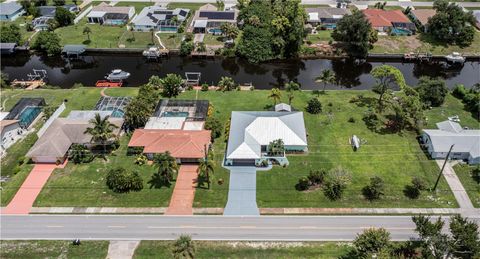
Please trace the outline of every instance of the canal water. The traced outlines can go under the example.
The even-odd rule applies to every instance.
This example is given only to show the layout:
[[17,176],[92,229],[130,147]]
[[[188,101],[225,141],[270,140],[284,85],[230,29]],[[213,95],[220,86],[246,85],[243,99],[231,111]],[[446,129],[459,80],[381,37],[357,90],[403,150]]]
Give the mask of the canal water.
[[231,77],[240,84],[252,83],[256,89],[269,89],[275,87],[281,87],[290,80],[296,80],[302,85],[302,89],[316,89],[323,88],[322,84],[315,83],[315,78],[325,69],[330,69],[334,71],[338,79],[337,85],[329,85],[326,89],[370,89],[375,82],[370,73],[374,67],[386,64],[394,66],[401,70],[408,84],[414,86],[421,76],[441,77],[447,81],[447,85],[451,88],[456,84],[463,84],[468,87],[480,81],[480,61],[466,62],[463,66],[453,67],[448,67],[442,64],[423,64],[373,60],[362,62],[353,60],[305,59],[295,59],[269,62],[260,64],[251,64],[241,59],[235,58],[196,59],[174,56],[164,59],[159,62],[148,62],[140,55],[111,54],[107,55],[87,55],[76,61],[67,61],[59,57],[49,57],[19,53],[13,56],[1,56],[1,71],[7,73],[10,79],[27,79],[27,74],[32,72],[32,69],[46,69],[48,76],[48,84],[57,85],[63,88],[70,88],[77,82],[87,86],[93,86],[97,80],[101,80],[110,71],[117,68],[130,72],[131,76],[127,81],[127,86],[138,86],[147,82],[150,76],[155,75],[162,77],[169,73],[174,73],[185,77],[185,72],[201,72],[201,82],[215,84],[223,76]]

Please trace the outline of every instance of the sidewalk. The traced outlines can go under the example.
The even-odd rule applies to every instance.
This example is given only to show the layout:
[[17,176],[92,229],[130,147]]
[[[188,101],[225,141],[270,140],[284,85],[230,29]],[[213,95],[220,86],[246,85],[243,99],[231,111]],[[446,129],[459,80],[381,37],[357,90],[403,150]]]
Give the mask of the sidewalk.
[[[418,214],[439,215],[460,214],[467,214],[473,216],[480,215],[480,209],[441,208],[260,208],[260,215],[359,215],[363,214],[367,215],[378,214],[390,215],[394,214],[403,215],[409,214],[413,215]],[[164,214],[167,208],[163,207],[132,208],[100,207],[33,207],[29,212],[37,214]],[[222,215],[225,208],[192,208],[193,215]]]

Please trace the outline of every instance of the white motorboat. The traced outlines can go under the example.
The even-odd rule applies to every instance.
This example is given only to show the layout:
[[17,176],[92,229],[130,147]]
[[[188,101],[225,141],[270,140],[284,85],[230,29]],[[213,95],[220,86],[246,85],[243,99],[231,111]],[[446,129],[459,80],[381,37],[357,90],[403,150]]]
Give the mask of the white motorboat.
[[104,77],[108,80],[113,81],[121,81],[127,79],[130,75],[131,74],[127,72],[120,69],[115,69],[111,71],[112,72],[108,74]]
[[448,62],[457,63],[464,63],[466,59],[466,58],[459,53],[457,52],[452,52],[452,54],[447,55],[446,58]]

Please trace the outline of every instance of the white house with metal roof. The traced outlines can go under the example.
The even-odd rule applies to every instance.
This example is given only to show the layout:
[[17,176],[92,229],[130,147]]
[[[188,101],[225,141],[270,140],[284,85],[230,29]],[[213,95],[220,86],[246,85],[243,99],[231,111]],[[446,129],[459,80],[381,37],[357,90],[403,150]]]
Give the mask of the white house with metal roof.
[[275,160],[281,164],[288,164],[285,154],[273,157],[268,155],[268,147],[271,142],[280,139],[284,142],[285,153],[292,152],[307,152],[307,140],[303,112],[276,112],[270,111],[266,112],[260,111],[232,111],[229,137],[225,163],[227,165],[258,165],[265,160]]
[[470,164],[480,164],[480,130],[476,129],[464,129],[458,123],[450,121],[444,121],[436,124],[438,129],[429,129],[423,130],[422,139],[429,153],[433,159],[442,159],[446,157],[451,146],[454,145],[450,158],[457,160],[466,160]]
[[132,21],[132,25],[134,30],[139,31],[150,31],[151,29],[156,30],[163,32],[177,32],[178,28],[187,18],[190,12],[190,9],[175,8],[177,9],[168,9],[164,7],[158,6],[149,6],[144,8]]

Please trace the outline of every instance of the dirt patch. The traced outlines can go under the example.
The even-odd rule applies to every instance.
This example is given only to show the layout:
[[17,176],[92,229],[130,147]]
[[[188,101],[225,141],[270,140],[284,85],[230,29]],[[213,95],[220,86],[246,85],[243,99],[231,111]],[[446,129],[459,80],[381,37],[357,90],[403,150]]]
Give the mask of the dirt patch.
[[377,42],[374,44],[380,46],[386,49],[390,49],[399,50],[400,48],[399,43],[396,41],[392,40],[388,38],[379,38]]

